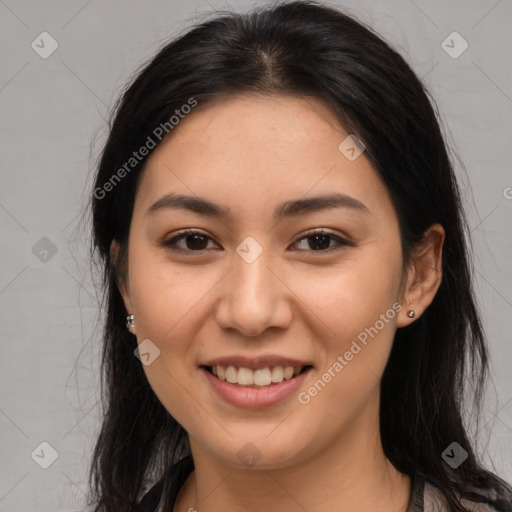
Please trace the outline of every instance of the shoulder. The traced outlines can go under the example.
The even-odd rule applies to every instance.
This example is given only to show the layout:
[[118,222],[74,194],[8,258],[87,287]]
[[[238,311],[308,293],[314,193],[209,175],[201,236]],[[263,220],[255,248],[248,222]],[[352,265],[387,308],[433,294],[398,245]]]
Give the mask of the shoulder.
[[[445,512],[449,511],[446,500],[441,490],[429,482],[425,480],[424,489],[424,512]],[[470,501],[466,499],[461,499],[459,503],[471,512],[501,512],[493,506],[492,505],[478,502]]]

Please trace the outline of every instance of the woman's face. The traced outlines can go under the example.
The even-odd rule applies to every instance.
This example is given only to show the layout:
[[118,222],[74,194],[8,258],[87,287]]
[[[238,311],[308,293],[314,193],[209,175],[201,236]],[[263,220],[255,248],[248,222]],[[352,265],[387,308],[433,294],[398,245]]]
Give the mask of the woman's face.
[[[286,97],[259,97],[243,95],[197,107],[149,157],[137,191],[129,238],[127,282],[123,292],[127,310],[135,315],[136,333],[149,383],[166,409],[187,430],[192,447],[228,464],[278,468],[288,466],[344,443],[348,448],[378,431],[379,382],[389,355],[395,330],[410,321],[402,304],[402,257],[398,221],[386,190],[367,159],[349,139],[332,114],[318,101]],[[188,229],[200,232],[171,241]]]

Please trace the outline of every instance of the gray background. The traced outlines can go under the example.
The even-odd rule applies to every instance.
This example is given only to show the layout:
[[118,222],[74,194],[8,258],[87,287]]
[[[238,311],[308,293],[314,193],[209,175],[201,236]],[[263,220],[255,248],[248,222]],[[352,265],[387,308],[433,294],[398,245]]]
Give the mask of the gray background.
[[[70,511],[83,509],[89,458],[98,424],[98,344],[97,333],[98,303],[88,264],[87,225],[80,218],[85,202],[84,187],[90,187],[92,167],[106,135],[105,120],[115,98],[137,67],[153,55],[163,41],[186,30],[193,22],[203,19],[212,7],[244,10],[256,3],[189,0],[144,2],[83,0],[39,2],[0,0],[0,35],[2,61],[0,71],[1,186],[0,191],[0,331],[1,347],[0,370],[0,511]],[[440,109],[450,145],[460,155],[468,173],[457,167],[475,247],[476,287],[492,356],[492,377],[485,408],[485,418],[478,431],[481,451],[503,477],[512,482],[512,377],[510,372],[512,315],[512,188],[511,157],[512,65],[511,52],[512,0],[465,0],[437,1],[403,0],[355,1],[341,0],[330,4],[343,6],[376,29],[400,51],[433,92]],[[59,43],[56,51],[44,60],[30,45],[45,30]],[[441,44],[455,30],[470,45],[463,54],[453,59]],[[39,443],[49,442],[59,457],[45,470],[36,463],[50,462],[50,451]],[[461,48],[462,40],[447,41],[456,50]]]

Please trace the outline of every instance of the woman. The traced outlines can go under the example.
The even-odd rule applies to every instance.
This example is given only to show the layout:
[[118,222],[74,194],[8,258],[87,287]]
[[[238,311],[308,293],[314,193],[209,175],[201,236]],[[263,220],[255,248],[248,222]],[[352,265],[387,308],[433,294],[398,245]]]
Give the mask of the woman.
[[[119,99],[93,190],[94,246],[103,263],[106,317],[104,335],[105,415],[91,467],[92,502],[96,511],[249,511],[266,509],[286,511],[511,511],[512,488],[480,465],[462,421],[462,386],[473,382],[478,405],[487,367],[487,351],[471,284],[465,221],[454,174],[430,95],[402,58],[367,27],[335,9],[312,2],[289,2],[243,14],[230,13],[204,23],[166,45],[142,71]],[[144,482],[155,484],[145,494]]]

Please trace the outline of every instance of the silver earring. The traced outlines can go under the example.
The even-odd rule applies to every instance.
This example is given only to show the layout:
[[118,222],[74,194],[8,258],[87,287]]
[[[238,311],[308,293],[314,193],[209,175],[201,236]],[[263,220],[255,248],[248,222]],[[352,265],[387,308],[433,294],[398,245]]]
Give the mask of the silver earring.
[[407,314],[409,318],[414,318],[415,314],[414,310],[409,310]]
[[127,320],[126,327],[129,329],[135,327],[134,315],[132,314],[131,314],[127,316]]

